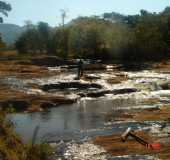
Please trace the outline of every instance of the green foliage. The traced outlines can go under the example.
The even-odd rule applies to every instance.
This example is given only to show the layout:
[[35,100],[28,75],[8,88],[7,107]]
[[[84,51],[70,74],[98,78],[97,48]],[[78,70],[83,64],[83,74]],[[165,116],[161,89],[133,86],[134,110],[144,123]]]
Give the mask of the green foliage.
[[15,134],[13,130],[13,126],[10,122],[6,120],[6,113],[1,111],[0,112],[0,123],[1,121],[0,128],[0,159],[5,160],[48,160],[49,156],[51,156],[52,152],[52,149],[46,144],[34,144],[36,145],[29,144],[23,144],[19,137]]
[[[12,10],[12,9],[11,5],[3,1],[0,1],[0,14],[1,12],[4,16],[8,16],[8,12]],[[3,21],[3,19],[1,16],[0,18],[0,23],[4,22]]]
[[145,10],[141,10],[139,15],[123,15],[114,12],[110,13],[104,13],[101,17],[97,16],[87,17],[79,17],[73,20],[65,26],[61,26],[53,29],[49,27],[47,23],[41,22],[36,25],[31,25],[31,27],[28,27],[25,33],[23,33],[16,43],[16,47],[20,53],[43,53],[56,55],[63,58],[81,58],[118,60],[122,60],[123,63],[126,60],[130,61],[157,60],[161,58],[169,58],[170,54],[170,10],[168,6],[163,12],[157,13],[152,13]]
[[56,46],[55,50],[56,54],[61,57],[65,59],[66,58],[68,57],[69,47],[68,49],[69,45],[68,47],[69,39],[69,30],[67,28],[63,27],[60,28],[59,27],[56,31],[55,36],[56,37],[55,40],[55,48]]
[[48,160],[49,156],[52,155],[52,149],[48,146],[50,145],[44,144],[39,144],[41,145],[37,145],[31,146],[33,145],[27,145],[26,148],[26,154],[27,156],[25,160]]
[[46,51],[47,49],[49,30],[49,28],[47,24],[42,22],[40,22],[37,26],[31,25],[30,24],[26,26],[27,28],[27,29],[19,38],[16,42],[15,45],[19,53],[42,53]]
[[[0,1],[0,13],[4,15],[4,16],[8,16],[8,12],[12,10],[11,5],[3,1]],[[0,49],[4,49],[6,46],[4,42],[3,43],[2,39],[0,34]],[[0,17],[0,23],[3,23],[3,19],[4,18]]]
[[68,53],[73,54],[74,54],[75,57],[82,58],[101,58],[102,54],[102,50],[105,46],[104,36],[100,32],[103,27],[102,23],[93,18],[92,19],[88,18],[80,18],[77,22],[72,24],[70,27],[69,48],[70,52]]

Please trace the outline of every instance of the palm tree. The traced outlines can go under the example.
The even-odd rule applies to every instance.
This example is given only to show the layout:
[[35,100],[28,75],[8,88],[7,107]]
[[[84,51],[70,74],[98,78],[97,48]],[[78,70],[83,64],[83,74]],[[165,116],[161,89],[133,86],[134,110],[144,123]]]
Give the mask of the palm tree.
[[[8,12],[12,10],[12,8],[10,4],[2,1],[0,1],[0,13],[1,13],[5,16],[7,17],[8,16]],[[3,21],[3,19],[1,16],[0,18],[0,23],[4,22]]]

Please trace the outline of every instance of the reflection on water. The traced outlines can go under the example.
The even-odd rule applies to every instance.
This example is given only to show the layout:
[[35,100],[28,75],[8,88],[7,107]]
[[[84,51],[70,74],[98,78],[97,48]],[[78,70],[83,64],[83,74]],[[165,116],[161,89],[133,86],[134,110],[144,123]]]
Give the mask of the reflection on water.
[[106,116],[110,113],[112,113],[118,109],[122,107],[126,107],[135,103],[134,101],[126,100],[109,100],[103,99],[95,100],[85,99],[78,102],[77,104],[61,106],[57,108],[53,108],[45,112],[35,113],[22,113],[14,114],[9,116],[11,120],[15,123],[16,127],[16,131],[22,136],[24,140],[29,140],[32,136],[34,128],[39,125],[40,126],[39,135],[39,139],[45,138],[49,140],[77,138],[91,134],[92,135],[105,133],[105,131],[110,130],[112,133],[112,127],[105,128]]

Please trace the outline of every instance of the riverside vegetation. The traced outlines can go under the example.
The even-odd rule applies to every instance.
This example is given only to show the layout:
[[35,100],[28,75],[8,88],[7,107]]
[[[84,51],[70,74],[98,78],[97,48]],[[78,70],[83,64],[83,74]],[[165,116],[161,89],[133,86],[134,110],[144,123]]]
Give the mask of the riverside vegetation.
[[141,10],[139,14],[135,15],[123,15],[115,12],[109,13],[104,13],[103,15],[87,17],[79,17],[64,25],[65,26],[50,27],[46,22],[40,22],[36,25],[32,24],[31,22],[27,22],[25,31],[21,35],[19,39],[16,42],[14,46],[20,54],[26,53],[41,56],[44,52],[44,54],[55,55],[64,59],[69,58],[78,58],[99,59],[106,60],[119,61],[120,63],[127,64],[127,62],[142,61],[151,61],[156,60],[165,59],[170,57],[170,52],[169,54],[170,46],[169,40],[170,30],[170,8],[168,7],[159,13],[152,13],[145,10]]
[[24,144],[19,137],[15,134],[13,130],[13,126],[11,122],[7,121],[5,117],[6,114],[2,111],[0,111],[0,123],[1,121],[0,128],[0,159],[5,160],[46,160],[50,157],[48,156],[51,155],[52,151],[48,145],[44,144],[37,145],[33,144],[35,142],[33,142],[29,144]]

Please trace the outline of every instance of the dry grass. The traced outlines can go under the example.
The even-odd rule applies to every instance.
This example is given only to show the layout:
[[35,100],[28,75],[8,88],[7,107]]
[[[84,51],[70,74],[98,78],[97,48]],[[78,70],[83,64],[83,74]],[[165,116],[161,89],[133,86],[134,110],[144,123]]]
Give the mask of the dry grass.
[[17,56],[18,54],[16,50],[10,50],[8,51],[0,51],[0,57],[6,57]]

